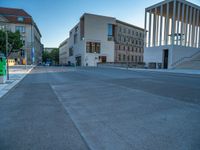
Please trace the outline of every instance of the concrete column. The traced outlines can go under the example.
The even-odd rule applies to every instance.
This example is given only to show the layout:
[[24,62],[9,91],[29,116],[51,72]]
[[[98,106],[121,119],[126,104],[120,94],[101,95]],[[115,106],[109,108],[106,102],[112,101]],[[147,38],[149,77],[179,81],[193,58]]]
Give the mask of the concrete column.
[[152,15],[154,16],[153,19],[153,46],[155,46],[156,36],[156,21],[157,23],[156,18],[157,20],[156,16],[157,12],[157,8],[155,8],[155,13]]
[[176,14],[176,0],[174,0],[173,5],[173,12],[172,25],[172,31],[171,38],[172,42],[171,42],[173,46],[174,44],[175,30],[176,18],[175,20]]
[[159,19],[159,15],[156,15],[156,46],[160,45],[159,44],[158,39],[159,28],[159,24],[160,20]]
[[144,46],[147,47],[147,44],[146,46],[147,42],[146,44],[147,40],[146,32],[147,34],[146,30],[147,16],[147,10],[145,8],[145,18],[144,31],[144,43],[145,41]]
[[151,11],[150,9],[149,16],[149,29],[148,42],[148,47],[152,46],[151,45],[151,22],[152,14],[151,16]]
[[191,43],[192,45],[190,46],[194,47],[195,40],[194,42],[195,38],[195,30],[196,16],[196,10],[194,7],[193,12],[193,17],[192,30],[191,39]]
[[188,14],[189,10],[189,6],[187,4],[186,13],[186,21],[185,25],[186,23],[185,34],[185,46],[187,46],[187,42],[188,32],[188,16],[189,16]]
[[167,3],[167,12],[166,19],[165,24],[166,22],[165,29],[165,45],[168,45],[168,41],[169,27],[169,3]]
[[179,45],[179,38],[178,40],[179,36],[179,31],[180,17],[180,4],[182,3],[178,2],[178,13],[177,26],[177,32],[176,41],[176,45]]
[[193,8],[191,7],[190,6],[190,10],[189,23],[189,35],[188,42],[188,46],[191,46],[191,34],[192,20],[192,12]]
[[181,27],[181,31],[180,44],[182,47],[183,43],[183,32],[185,35],[184,30],[184,20],[185,12],[184,14],[185,10],[185,5],[183,2],[182,7],[182,13],[181,17],[182,15]]
[[200,10],[197,10],[197,13],[196,18],[197,16],[196,22],[196,26],[195,35],[196,33],[195,40],[195,47],[198,48],[198,44],[197,46],[198,40],[197,42],[198,38],[198,33],[199,19],[199,12]]
[[161,5],[160,12],[160,37],[159,46],[163,45],[162,44],[162,34],[163,20],[163,5]]

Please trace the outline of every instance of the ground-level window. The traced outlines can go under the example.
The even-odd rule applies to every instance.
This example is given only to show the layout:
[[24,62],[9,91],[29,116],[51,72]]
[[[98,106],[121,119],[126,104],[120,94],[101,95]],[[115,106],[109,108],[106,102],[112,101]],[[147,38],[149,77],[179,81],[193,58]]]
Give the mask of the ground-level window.
[[121,61],[121,55],[119,53],[118,57],[118,60]]
[[86,45],[86,52],[89,53],[100,53],[100,49],[101,45],[99,42],[87,42]]

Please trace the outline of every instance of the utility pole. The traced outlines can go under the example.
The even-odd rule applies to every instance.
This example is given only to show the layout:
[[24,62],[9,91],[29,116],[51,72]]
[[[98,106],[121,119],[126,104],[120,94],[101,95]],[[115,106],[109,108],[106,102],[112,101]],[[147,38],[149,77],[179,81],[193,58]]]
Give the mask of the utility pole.
[[6,41],[6,53],[7,67],[7,80],[9,80],[9,71],[8,58],[9,53],[8,50],[8,36],[7,27],[5,27]]

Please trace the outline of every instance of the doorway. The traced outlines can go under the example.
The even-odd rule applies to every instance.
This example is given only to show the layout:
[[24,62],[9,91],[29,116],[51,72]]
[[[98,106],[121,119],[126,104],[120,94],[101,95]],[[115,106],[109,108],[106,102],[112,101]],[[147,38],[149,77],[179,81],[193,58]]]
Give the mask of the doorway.
[[164,69],[168,69],[168,61],[169,55],[169,51],[170,50],[166,49],[164,50],[163,51],[163,67]]
[[76,57],[76,66],[81,66],[81,56],[77,56],[79,57]]

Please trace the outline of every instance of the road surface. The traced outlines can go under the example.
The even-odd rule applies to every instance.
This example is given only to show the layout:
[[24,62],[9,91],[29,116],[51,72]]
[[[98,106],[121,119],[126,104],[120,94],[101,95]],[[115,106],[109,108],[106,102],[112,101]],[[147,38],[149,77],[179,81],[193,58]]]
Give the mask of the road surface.
[[79,68],[49,67],[37,67],[13,89],[0,100],[0,150],[84,150],[90,149],[95,150],[162,150],[200,150],[200,76],[194,75],[138,71],[131,71],[107,68]]

